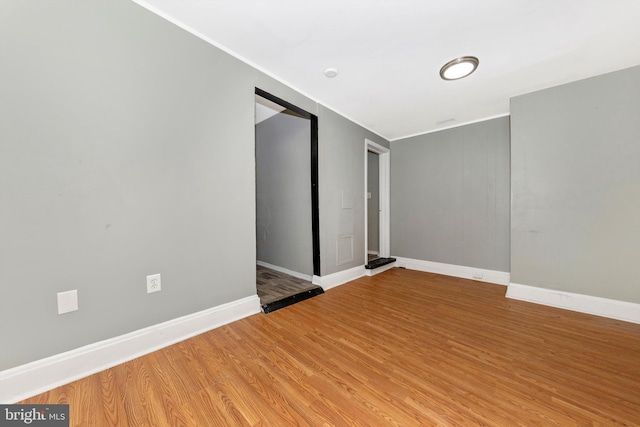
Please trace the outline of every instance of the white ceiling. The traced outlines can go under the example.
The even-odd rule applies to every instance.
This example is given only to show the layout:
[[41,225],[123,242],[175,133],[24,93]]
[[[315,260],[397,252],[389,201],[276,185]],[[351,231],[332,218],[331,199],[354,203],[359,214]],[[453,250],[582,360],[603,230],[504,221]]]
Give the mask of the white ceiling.
[[[640,64],[640,0],[267,0],[133,0],[283,82],[309,97],[390,140],[508,114],[509,97]],[[478,70],[468,78],[456,81],[442,81],[438,74],[442,64],[462,55],[475,55],[481,60]],[[324,77],[323,69],[336,67],[340,74],[332,79]]]

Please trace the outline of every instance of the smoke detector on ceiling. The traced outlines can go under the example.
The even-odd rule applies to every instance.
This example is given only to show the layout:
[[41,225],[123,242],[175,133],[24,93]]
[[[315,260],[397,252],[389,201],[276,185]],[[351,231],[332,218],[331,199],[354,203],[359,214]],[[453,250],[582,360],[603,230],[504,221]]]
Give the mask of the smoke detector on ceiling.
[[333,78],[337,76],[338,74],[338,70],[335,68],[331,68],[331,67],[324,70],[324,75],[329,78]]

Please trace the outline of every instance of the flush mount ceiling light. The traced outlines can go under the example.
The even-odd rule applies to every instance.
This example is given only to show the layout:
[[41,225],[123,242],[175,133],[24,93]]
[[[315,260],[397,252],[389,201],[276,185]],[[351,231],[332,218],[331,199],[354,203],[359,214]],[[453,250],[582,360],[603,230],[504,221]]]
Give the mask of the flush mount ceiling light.
[[463,56],[448,62],[440,70],[440,75],[443,80],[455,80],[463,78],[474,72],[478,66],[479,62],[478,58],[471,56]]
[[338,70],[335,68],[328,68],[324,70],[324,75],[329,78],[333,78],[337,76],[338,74]]

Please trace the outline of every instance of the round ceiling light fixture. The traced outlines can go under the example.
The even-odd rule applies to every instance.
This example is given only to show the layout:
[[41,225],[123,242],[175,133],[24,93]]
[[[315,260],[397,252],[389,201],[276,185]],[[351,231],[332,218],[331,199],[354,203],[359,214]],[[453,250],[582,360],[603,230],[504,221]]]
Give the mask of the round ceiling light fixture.
[[333,78],[337,76],[338,74],[338,70],[335,68],[328,68],[324,70],[324,75],[329,78]]
[[479,62],[478,58],[471,56],[463,56],[450,61],[443,66],[440,70],[440,75],[443,80],[455,80],[463,78],[473,73],[477,69]]

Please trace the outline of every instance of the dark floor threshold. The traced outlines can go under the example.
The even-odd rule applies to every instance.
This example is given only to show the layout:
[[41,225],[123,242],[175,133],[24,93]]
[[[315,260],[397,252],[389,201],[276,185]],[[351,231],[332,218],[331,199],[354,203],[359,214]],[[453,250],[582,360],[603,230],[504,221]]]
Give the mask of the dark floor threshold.
[[366,269],[375,269],[381,267],[385,265],[390,264],[396,261],[396,258],[378,258],[368,262],[365,266]]
[[316,287],[285,298],[281,300],[276,301],[261,305],[262,311],[266,314],[291,305],[305,300],[324,293],[324,290],[320,287]]

